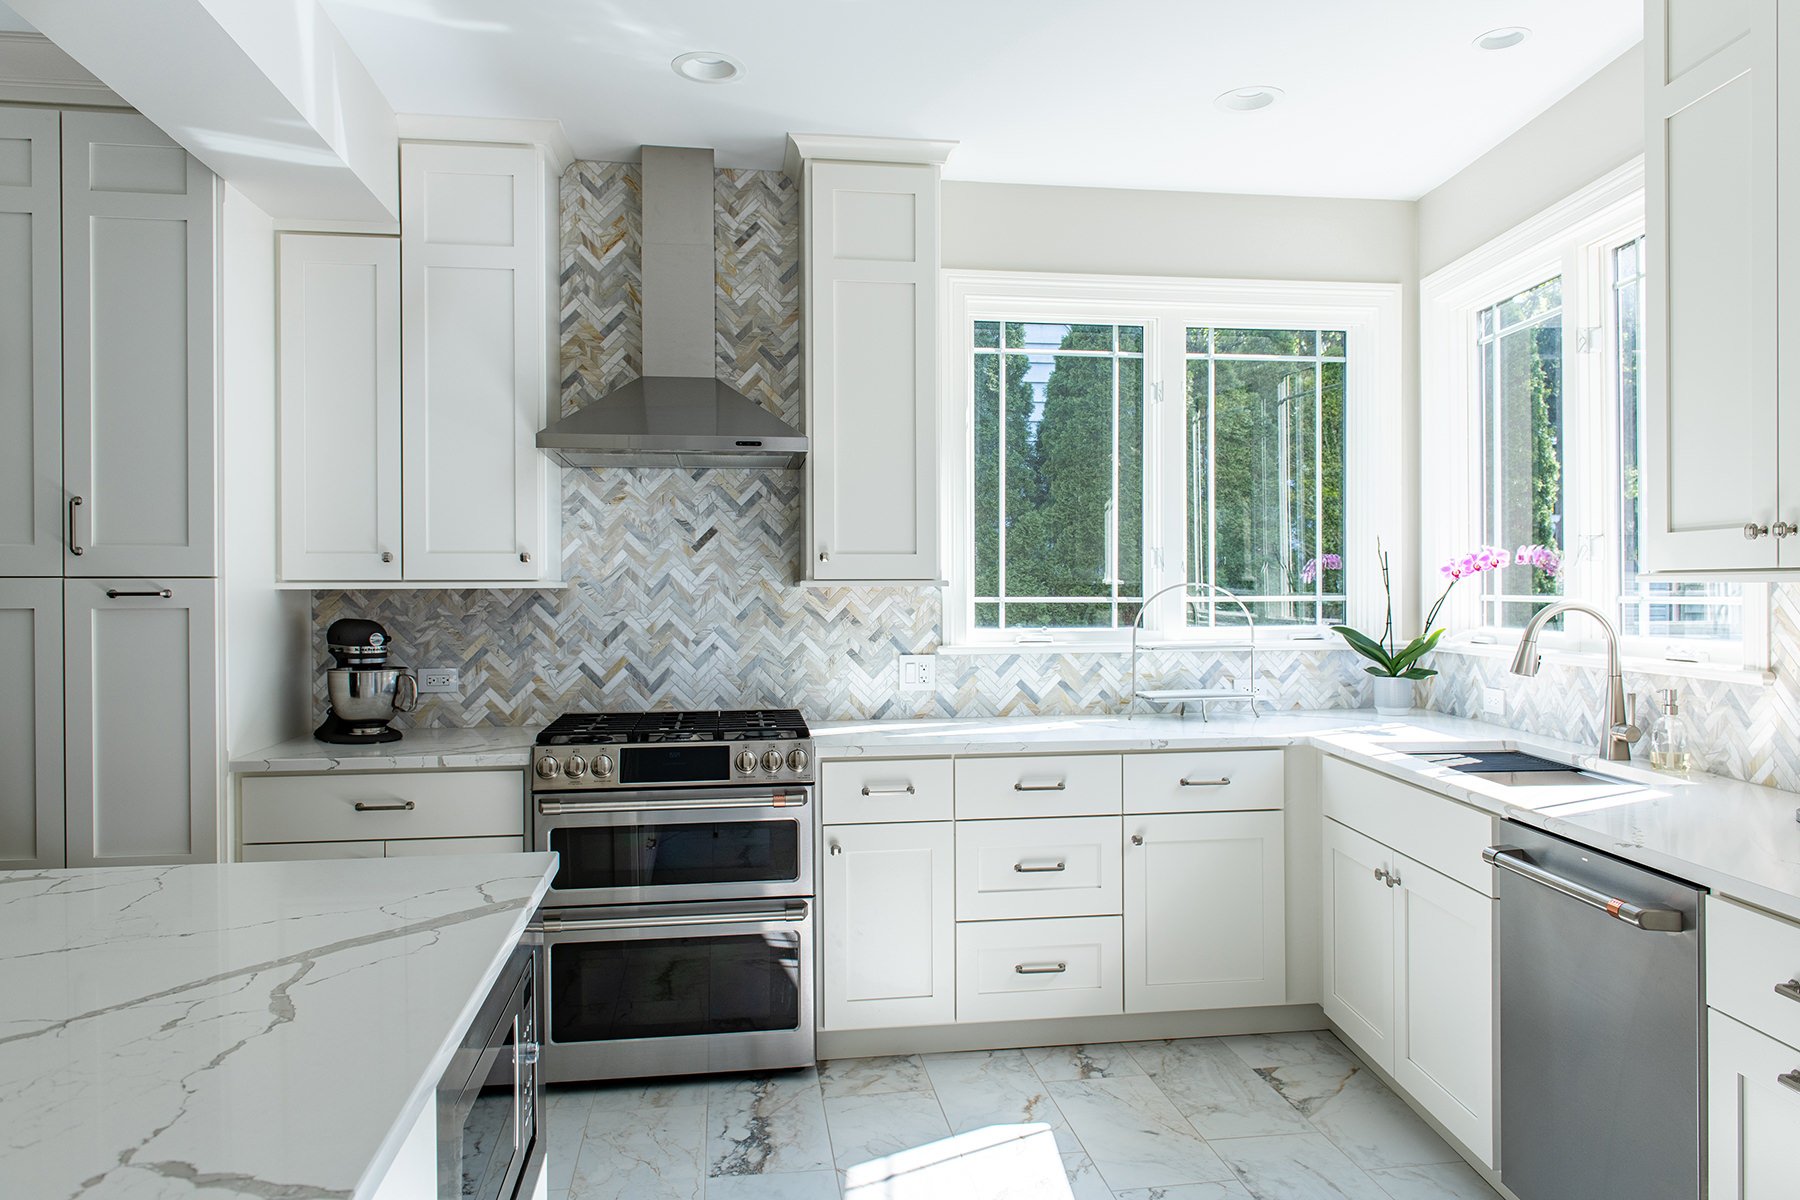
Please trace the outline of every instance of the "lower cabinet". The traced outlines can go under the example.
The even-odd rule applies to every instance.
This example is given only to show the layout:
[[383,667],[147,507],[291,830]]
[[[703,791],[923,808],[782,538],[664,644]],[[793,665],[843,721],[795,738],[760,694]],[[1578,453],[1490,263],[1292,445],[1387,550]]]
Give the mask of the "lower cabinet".
[[1323,830],[1323,1006],[1327,1015],[1372,1059],[1391,1070],[1393,1059],[1396,896],[1385,881],[1396,856],[1384,846],[1329,819]]
[[245,775],[238,780],[240,861],[257,862],[516,852],[524,850],[526,789],[524,773],[516,770],[459,770],[378,771],[303,775]]
[[1711,1200],[1761,1200],[1792,1195],[1800,1166],[1800,1051],[1716,1011],[1708,1012],[1708,1194]]
[[244,846],[240,861],[263,862],[422,856],[519,852],[523,847],[520,837],[452,837],[448,838],[422,838],[385,841],[318,842],[254,844]]
[[820,882],[821,944],[821,1026],[827,1030],[951,1024],[957,1019],[955,989],[955,891],[953,823],[939,822],[826,826]]
[[997,1021],[1119,1014],[1122,1010],[1122,931],[1118,916],[965,922],[956,926],[956,1019],[960,1021]]
[[39,579],[0,579],[0,675],[9,685],[0,691],[0,870],[47,869],[64,865],[63,579]]

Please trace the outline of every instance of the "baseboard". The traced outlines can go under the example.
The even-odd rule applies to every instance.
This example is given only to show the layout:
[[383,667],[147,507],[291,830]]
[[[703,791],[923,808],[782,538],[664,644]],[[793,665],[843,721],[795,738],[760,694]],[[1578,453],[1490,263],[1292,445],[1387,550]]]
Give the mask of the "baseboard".
[[816,1039],[819,1059],[1082,1044],[1272,1033],[1325,1029],[1329,1024],[1318,1004],[1305,1004],[1217,1010],[1107,1016],[846,1031],[821,1031]]

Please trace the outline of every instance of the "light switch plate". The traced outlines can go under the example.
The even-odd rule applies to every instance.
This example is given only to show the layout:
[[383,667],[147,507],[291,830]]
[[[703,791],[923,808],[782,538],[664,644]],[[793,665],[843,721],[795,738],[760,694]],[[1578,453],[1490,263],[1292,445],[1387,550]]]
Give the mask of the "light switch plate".
[[460,670],[455,668],[429,668],[419,670],[417,674],[419,693],[424,694],[440,694],[455,693],[460,690]]
[[1483,688],[1482,709],[1484,717],[1498,719],[1505,717],[1507,705],[1507,694],[1505,689],[1501,687],[1488,686]]
[[898,659],[899,692],[927,692],[935,690],[935,655],[903,655]]

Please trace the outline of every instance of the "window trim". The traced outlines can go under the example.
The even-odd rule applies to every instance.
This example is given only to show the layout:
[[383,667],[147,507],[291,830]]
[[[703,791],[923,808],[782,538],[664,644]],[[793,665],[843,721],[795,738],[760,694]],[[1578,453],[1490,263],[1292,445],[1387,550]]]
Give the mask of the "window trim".
[[[1608,465],[1620,462],[1619,430],[1609,404],[1586,403],[1591,396],[1611,399],[1611,375],[1616,365],[1616,319],[1611,302],[1609,253],[1645,228],[1645,165],[1641,156],[1420,281],[1421,404],[1419,603],[1430,604],[1443,584],[1434,566],[1479,543],[1483,531],[1481,475],[1483,456],[1476,316],[1497,300],[1560,274],[1563,278],[1564,410],[1583,415],[1575,446],[1602,446]],[[1768,669],[1768,586],[1745,582],[1742,643],[1635,636],[1623,639],[1622,652],[1640,668],[1666,674],[1694,665],[1670,652],[1741,646],[1741,656],[1728,652],[1703,660],[1708,669]],[[1569,528],[1606,531],[1602,544],[1619,536],[1618,469],[1584,473],[1568,487]],[[1481,588],[1465,584],[1452,593],[1440,620],[1453,631],[1446,645],[1503,642],[1517,633],[1486,623]],[[1565,594],[1597,604],[1618,622],[1613,572],[1602,558],[1565,545]],[[1544,634],[1545,650],[1577,655],[1589,653],[1599,644],[1593,631]]]
[[[1357,499],[1346,506],[1346,603],[1349,622],[1363,628],[1382,621],[1382,591],[1372,560],[1377,535],[1388,549],[1397,578],[1406,579],[1407,540],[1403,524],[1404,469],[1394,457],[1402,443],[1401,393],[1403,288],[1397,284],[1246,280],[965,270],[941,272],[940,464],[944,503],[940,511],[948,584],[943,593],[944,652],[1089,652],[1125,650],[1130,643],[1130,629],[1032,631],[976,629],[973,618],[973,323],[978,320],[1142,324],[1145,332],[1146,425],[1156,422],[1163,452],[1145,458],[1146,586],[1152,590],[1181,580],[1186,472],[1170,467],[1177,446],[1185,458],[1185,403],[1164,403],[1168,387],[1184,388],[1186,326],[1327,328],[1347,331],[1345,475],[1357,481]],[[1179,596],[1169,596],[1146,619],[1140,646],[1242,646],[1241,631],[1176,629]],[[1258,628],[1258,643],[1336,644],[1322,626]],[[1404,590],[1395,605],[1406,607]]]

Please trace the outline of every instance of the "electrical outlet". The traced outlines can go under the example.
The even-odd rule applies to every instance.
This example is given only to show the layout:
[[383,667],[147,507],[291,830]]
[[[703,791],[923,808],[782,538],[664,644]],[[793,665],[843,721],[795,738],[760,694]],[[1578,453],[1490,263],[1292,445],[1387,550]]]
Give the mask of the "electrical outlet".
[[457,693],[460,689],[460,670],[453,668],[432,668],[417,671],[418,691],[422,694]]
[[899,659],[899,692],[927,692],[935,690],[935,655],[902,655]]
[[1484,717],[1496,719],[1504,718],[1507,706],[1507,691],[1501,687],[1488,686],[1483,688],[1482,709]]

